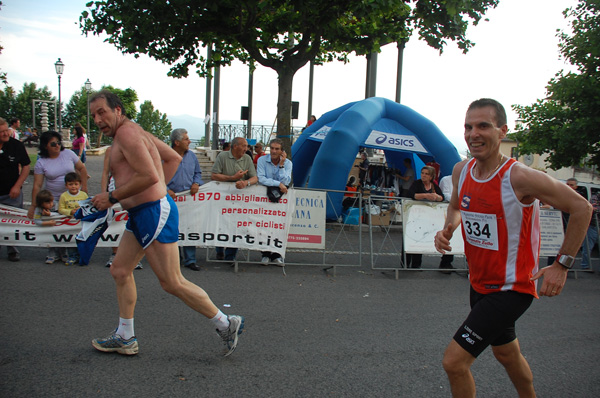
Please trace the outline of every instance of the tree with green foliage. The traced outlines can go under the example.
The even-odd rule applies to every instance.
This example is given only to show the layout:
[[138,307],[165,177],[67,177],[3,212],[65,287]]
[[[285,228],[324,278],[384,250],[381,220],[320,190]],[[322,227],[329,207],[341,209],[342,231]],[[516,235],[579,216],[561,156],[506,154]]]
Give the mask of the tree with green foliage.
[[[487,9],[497,5],[498,0],[327,0],[218,0],[176,0],[151,2],[144,0],[90,1],[80,18],[81,29],[86,34],[108,35],[106,41],[113,44],[124,53],[145,54],[172,66],[168,75],[175,77],[187,77],[190,69],[195,69],[200,76],[205,76],[213,66],[229,65],[235,58],[252,65],[256,62],[275,71],[278,75],[277,132],[289,148],[290,138],[292,86],[294,74],[311,60],[318,64],[335,60],[346,62],[351,52],[361,55],[377,52],[386,44],[407,41],[415,29],[430,46],[441,51],[448,40],[455,41],[465,52],[474,44],[465,37],[469,23],[477,24]],[[201,55],[201,47],[216,45],[210,60]]]
[[10,86],[6,85],[4,89],[0,91],[0,115],[5,119],[10,117],[13,113],[13,108],[15,100],[16,94],[14,89]]
[[577,6],[564,11],[565,18],[572,18],[571,25],[572,33],[559,32],[560,44],[560,51],[563,57],[576,68],[575,72],[559,71],[547,86],[547,96],[529,106],[513,105],[523,123],[510,137],[518,141],[520,154],[548,154],[548,161],[553,169],[564,167],[579,166],[583,164],[594,165],[600,169],[600,0],[581,0]]
[[[65,114],[63,118],[63,126],[70,128],[79,122],[83,126],[87,126],[87,114],[88,116],[87,103],[88,94],[86,91],[85,86],[82,86],[80,90],[76,91],[71,97],[65,108]],[[90,130],[92,130],[94,126],[93,121],[90,121]]]
[[135,121],[145,130],[149,132],[165,142],[168,142],[172,128],[171,124],[168,120],[166,114],[162,114],[157,110],[155,110],[151,101],[145,101],[140,105],[140,110]]
[[[25,83],[20,93],[18,93],[15,99],[14,110],[15,116],[21,120],[21,124],[32,127],[33,123],[32,105],[34,99],[40,100],[53,101],[57,100],[47,86],[38,89],[36,83]],[[41,103],[37,102],[35,109],[36,126],[41,126],[41,118],[40,114],[41,110]],[[54,106],[48,106],[48,116],[50,121],[54,121],[54,115],[57,111]]]
[[[46,85],[40,90],[35,83],[24,83],[20,92],[16,93],[12,87],[6,86],[5,90],[0,91],[0,115],[5,118],[15,117],[19,118],[23,127],[33,125],[32,105],[34,100],[40,100],[55,101],[56,99]],[[35,125],[40,127],[41,123],[40,111],[41,113],[41,103],[37,102],[35,108]],[[57,128],[52,126],[54,119],[55,111],[55,107],[51,105],[48,108],[48,117],[51,124],[50,128]]]

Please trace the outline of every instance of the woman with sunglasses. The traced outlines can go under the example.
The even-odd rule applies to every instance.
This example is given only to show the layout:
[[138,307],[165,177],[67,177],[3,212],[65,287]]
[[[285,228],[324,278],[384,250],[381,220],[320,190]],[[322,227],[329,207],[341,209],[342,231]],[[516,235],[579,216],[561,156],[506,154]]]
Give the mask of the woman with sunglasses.
[[[77,154],[70,150],[65,151],[61,141],[62,137],[57,131],[47,131],[42,134],[40,138],[39,149],[39,156],[34,169],[34,181],[32,191],[32,203],[27,216],[32,219],[36,205],[36,196],[43,186],[53,194],[55,205],[59,203],[60,195],[66,190],[64,177],[67,173],[76,171],[82,176],[81,189],[87,193],[87,171],[85,166]],[[46,263],[52,263],[56,258],[55,248],[50,248]],[[60,254],[61,259],[68,256]]]

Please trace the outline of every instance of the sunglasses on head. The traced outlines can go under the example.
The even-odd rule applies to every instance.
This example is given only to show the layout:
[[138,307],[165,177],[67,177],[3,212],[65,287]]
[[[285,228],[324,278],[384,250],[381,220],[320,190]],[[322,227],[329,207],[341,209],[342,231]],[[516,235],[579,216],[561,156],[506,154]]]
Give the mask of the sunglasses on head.
[[48,144],[52,147],[56,147],[59,146],[58,142],[54,141],[52,142],[51,142]]

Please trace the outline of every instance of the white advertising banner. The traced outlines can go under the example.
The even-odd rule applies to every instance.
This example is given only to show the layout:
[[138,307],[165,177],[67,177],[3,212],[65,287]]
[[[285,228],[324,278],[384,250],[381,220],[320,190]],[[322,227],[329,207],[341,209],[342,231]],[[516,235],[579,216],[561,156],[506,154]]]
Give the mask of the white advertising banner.
[[[217,246],[241,248],[276,252],[284,255],[287,244],[287,234],[290,228],[295,202],[295,189],[290,189],[277,204],[270,202],[266,195],[266,187],[257,185],[241,190],[236,189],[234,184],[230,183],[209,182],[201,187],[195,195],[181,195],[176,198],[180,221],[179,228],[180,232],[179,245],[207,247]],[[57,226],[49,227],[36,226],[26,215],[26,211],[0,205],[0,242],[5,245],[26,246],[71,247],[76,245],[75,237],[81,229],[80,221],[59,216],[50,217],[57,220]],[[98,242],[98,246],[105,247],[116,246],[120,240],[129,214],[125,211],[118,211],[110,225]]]
[[292,188],[281,199],[279,203],[271,203],[266,194],[266,186],[256,185],[240,190],[236,188],[235,184],[212,181],[201,186],[198,192],[194,195],[186,195],[177,197],[177,203],[180,210],[180,245],[187,246],[194,245],[204,247],[211,246],[232,247],[255,250],[270,251],[284,255],[287,244],[287,234],[292,217],[292,213],[295,200],[295,192]]
[[[32,219],[27,218],[27,210],[6,206],[0,204],[0,242],[7,245],[22,246],[63,247],[76,247],[75,237],[81,230],[81,221],[57,214],[49,217],[44,217],[42,221],[51,220],[56,220],[56,226],[36,226]],[[106,247],[118,246],[128,217],[127,211],[120,210],[115,212],[115,216],[98,242],[97,246]]]

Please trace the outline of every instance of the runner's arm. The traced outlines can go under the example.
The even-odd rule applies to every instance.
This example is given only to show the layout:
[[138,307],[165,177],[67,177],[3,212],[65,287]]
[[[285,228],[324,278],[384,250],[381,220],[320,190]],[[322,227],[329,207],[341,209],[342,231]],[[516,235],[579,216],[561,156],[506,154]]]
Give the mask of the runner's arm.
[[165,183],[170,182],[177,170],[181,162],[182,158],[177,152],[155,136],[147,132],[144,132],[151,138],[155,145],[158,151],[162,161],[163,175],[164,173]]
[[105,151],[104,158],[103,167],[101,179],[101,192],[107,192],[108,188],[109,179],[109,175],[110,155],[111,147],[110,147]]
[[452,178],[452,192],[448,208],[443,230],[437,232],[434,239],[435,247],[437,251],[443,254],[447,251],[452,251],[452,247],[449,245],[454,232],[461,222],[461,216],[459,208],[458,187],[459,176],[467,161],[463,161],[456,164],[453,169]]
[[542,172],[517,164],[513,169],[511,176],[511,182],[516,194],[523,203],[531,202],[535,198],[539,199],[540,201],[564,212],[570,214],[564,240],[559,253],[575,256],[580,247],[585,236],[592,212],[592,206],[587,200],[566,185]]
[[[524,203],[531,203],[535,198],[560,210],[570,214],[563,243],[560,250],[560,254],[575,256],[585,236],[591,215],[592,207],[586,199],[567,186],[539,171],[517,164],[511,173],[511,182],[518,198]],[[541,295],[552,296],[560,294],[566,281],[568,269],[564,267],[556,261],[551,265],[542,269],[533,276],[532,281],[544,276],[542,286],[539,291]]]

